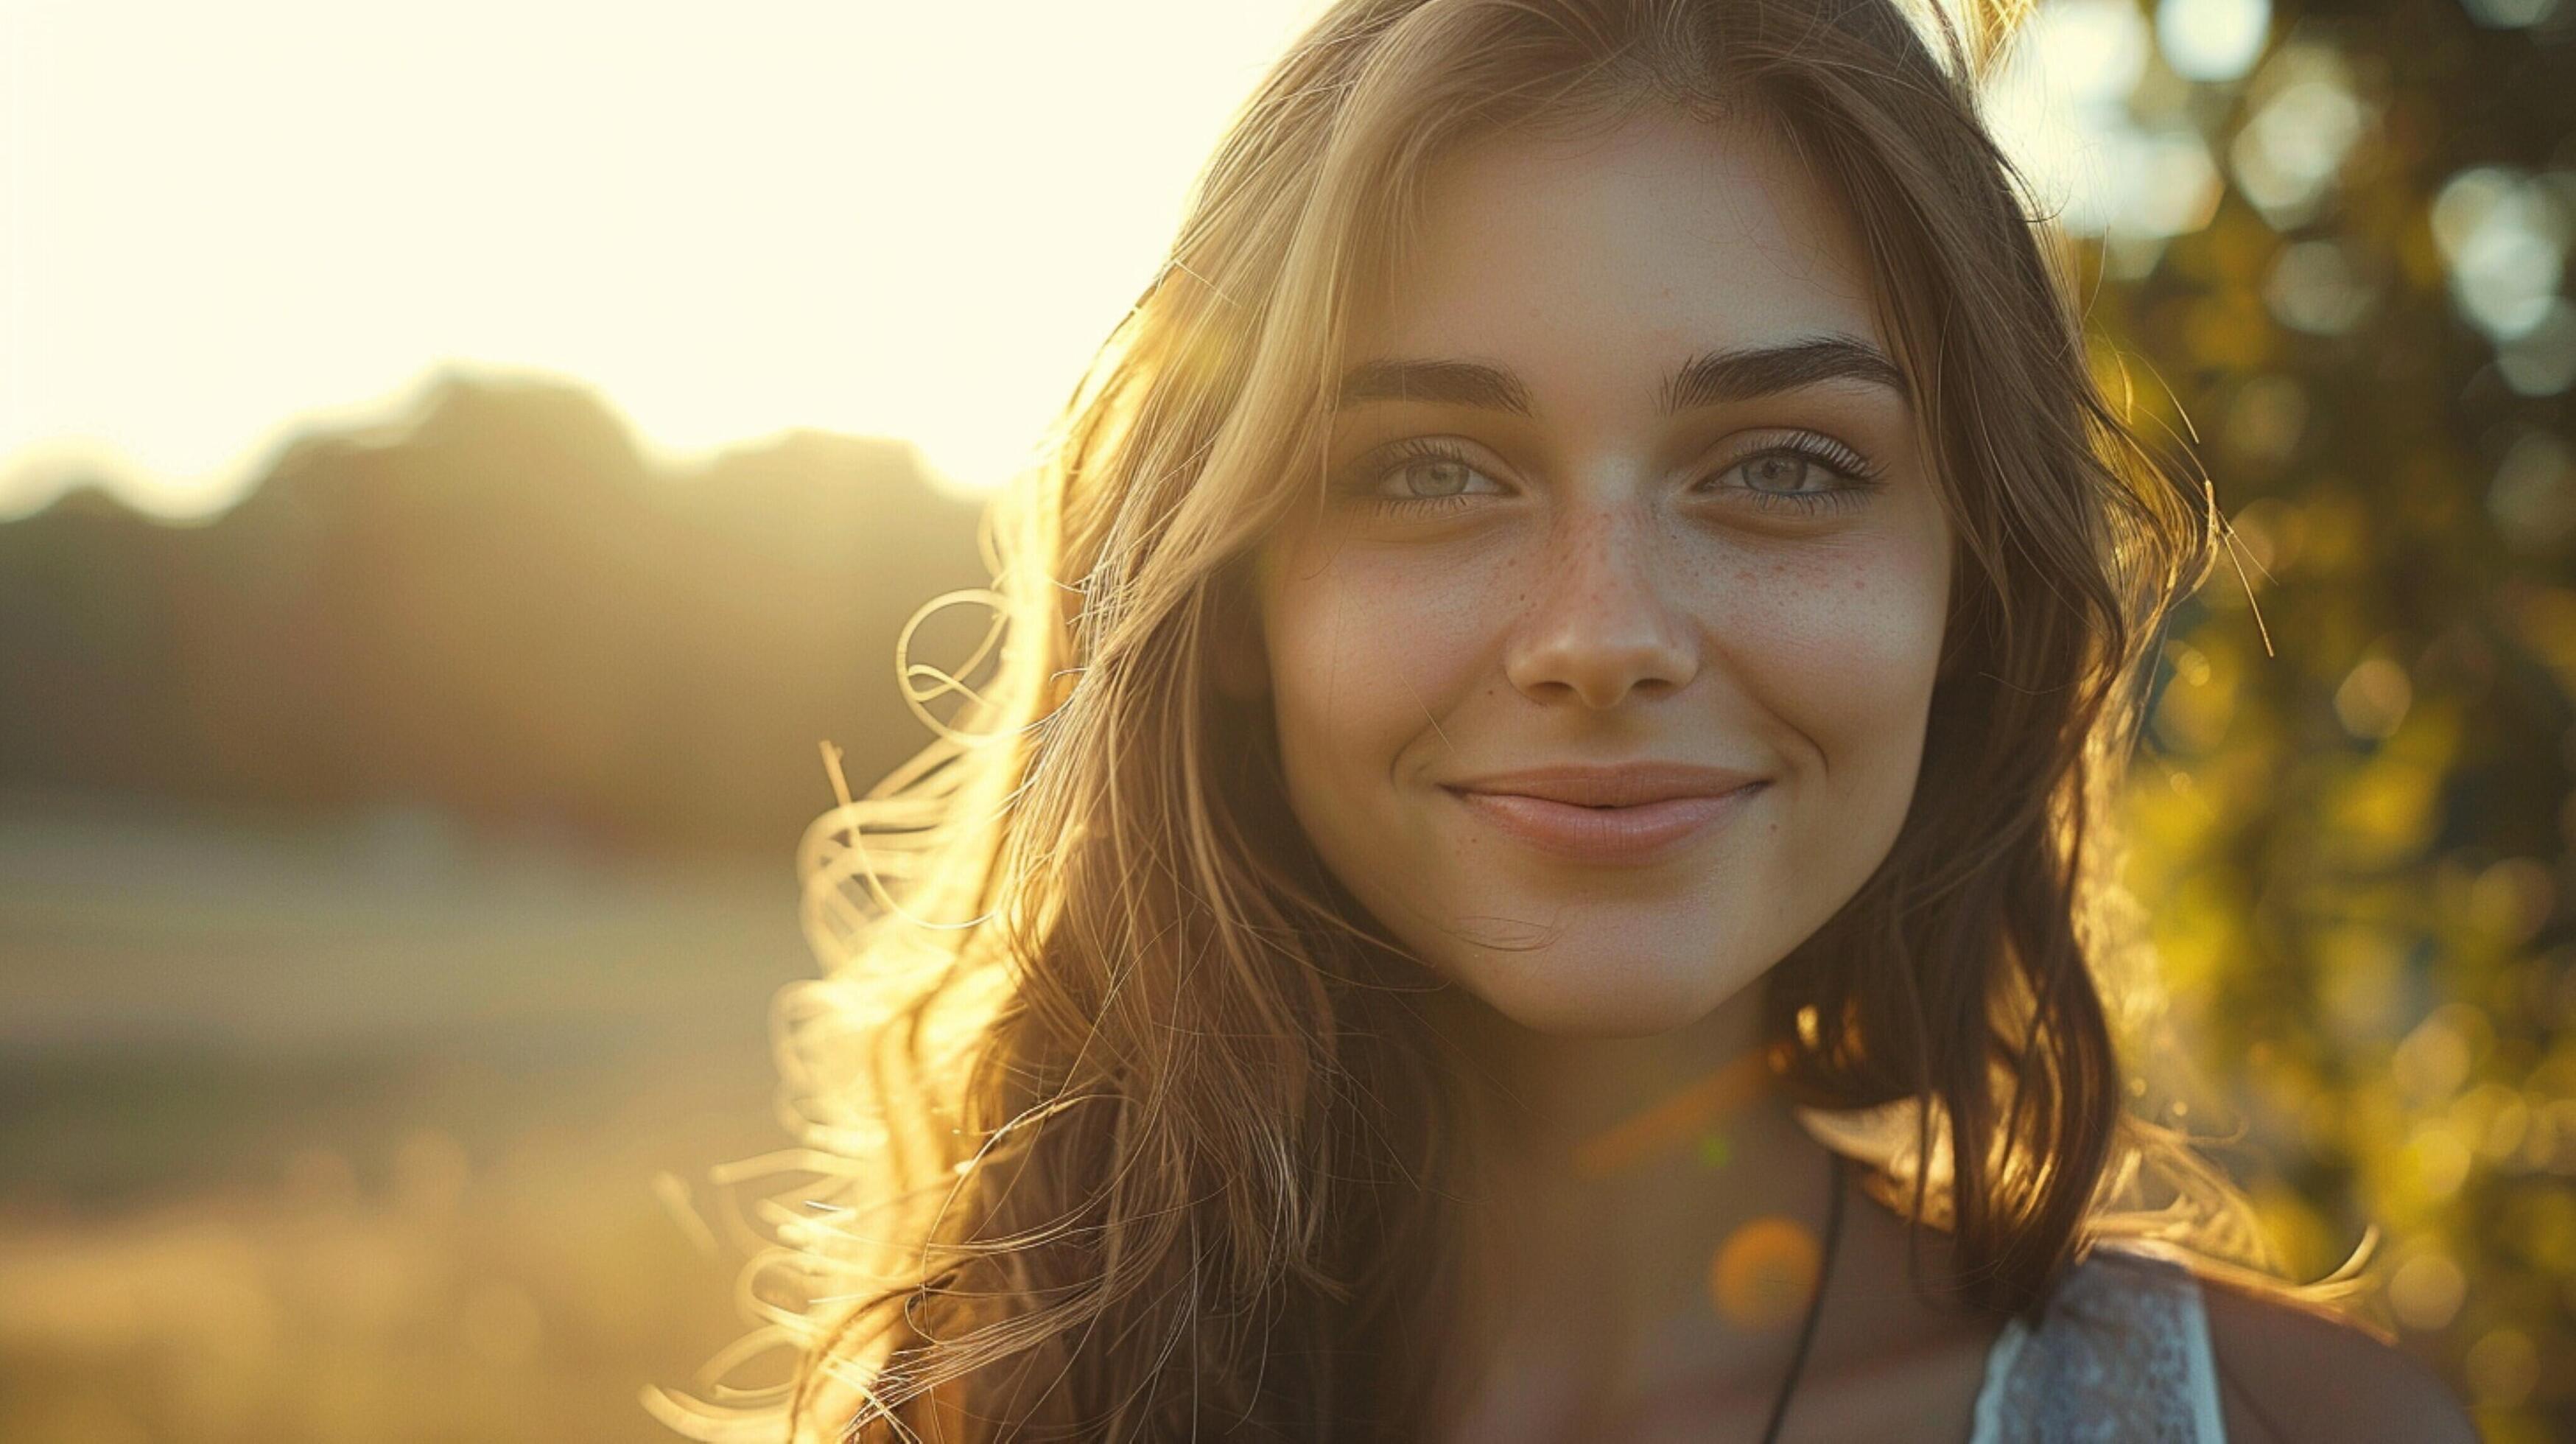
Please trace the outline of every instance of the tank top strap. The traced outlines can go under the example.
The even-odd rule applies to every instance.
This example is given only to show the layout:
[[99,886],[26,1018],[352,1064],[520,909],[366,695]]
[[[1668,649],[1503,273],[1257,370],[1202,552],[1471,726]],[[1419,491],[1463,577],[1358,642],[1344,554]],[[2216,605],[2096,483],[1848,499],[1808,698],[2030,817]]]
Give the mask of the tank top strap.
[[2214,1362],[2199,1281],[2187,1264],[2148,1240],[2101,1240],[2061,1281],[2034,1329],[2017,1317],[2008,1321],[1989,1352],[1985,1377],[1976,1402],[1971,1444],[2109,1444],[2113,1441],[2153,1441],[2157,1444],[2225,1444]]

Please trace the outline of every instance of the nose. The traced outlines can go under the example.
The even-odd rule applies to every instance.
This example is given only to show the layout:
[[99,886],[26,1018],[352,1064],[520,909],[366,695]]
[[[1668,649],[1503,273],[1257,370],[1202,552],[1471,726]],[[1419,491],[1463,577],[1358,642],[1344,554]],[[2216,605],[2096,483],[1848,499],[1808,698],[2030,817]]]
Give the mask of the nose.
[[1688,684],[1698,670],[1697,629],[1669,604],[1648,523],[1604,510],[1562,518],[1531,582],[1533,602],[1517,622],[1507,647],[1504,669],[1513,685],[1532,700],[1549,703],[1572,699],[1594,709],[1612,708],[1635,692],[1668,693]]

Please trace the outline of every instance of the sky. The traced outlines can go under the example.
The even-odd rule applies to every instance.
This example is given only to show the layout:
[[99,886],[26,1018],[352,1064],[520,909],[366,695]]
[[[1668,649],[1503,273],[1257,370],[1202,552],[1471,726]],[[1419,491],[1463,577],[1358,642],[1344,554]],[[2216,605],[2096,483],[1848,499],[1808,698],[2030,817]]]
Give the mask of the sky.
[[607,5],[556,0],[226,0],[0,0],[0,517],[35,509],[81,472],[165,515],[206,515],[234,501],[287,439],[309,424],[395,417],[441,365],[563,375],[597,388],[655,452],[677,459],[803,426],[912,438],[946,481],[990,486],[1023,463],[1093,350],[1160,265],[1190,182],[1228,119],[1318,0],[1011,0]]
[[[309,427],[398,419],[443,369],[562,376],[598,390],[657,459],[676,463],[802,426],[911,439],[940,480],[969,491],[998,484],[1026,465],[1093,352],[1160,266],[1192,180],[1236,108],[1326,0],[736,0],[723,6],[554,0],[226,0],[0,0],[0,520],[39,508],[75,480],[99,480],[147,511],[202,518],[236,501],[291,438]],[[2205,224],[2218,196],[2218,163],[2183,117],[2184,82],[2234,83],[2262,50],[2269,0],[2048,0],[1988,88],[1989,117],[2070,228],[2108,235],[2116,267],[2150,265],[2163,238]]]

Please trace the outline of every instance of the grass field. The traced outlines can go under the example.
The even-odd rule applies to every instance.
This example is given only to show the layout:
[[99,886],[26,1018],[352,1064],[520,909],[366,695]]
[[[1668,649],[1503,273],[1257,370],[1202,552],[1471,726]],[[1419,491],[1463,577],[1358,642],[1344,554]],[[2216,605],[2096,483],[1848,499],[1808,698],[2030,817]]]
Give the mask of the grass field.
[[559,841],[464,839],[425,814],[388,813],[326,829],[123,809],[99,801],[20,798],[0,804],[0,1437],[14,1441],[611,1440],[667,1438],[636,1402],[646,1383],[686,1386],[707,1356],[742,1333],[731,1290],[743,1253],[705,1171],[785,1141],[771,1117],[766,1008],[776,986],[808,972],[785,839],[775,861],[682,865],[590,857]]

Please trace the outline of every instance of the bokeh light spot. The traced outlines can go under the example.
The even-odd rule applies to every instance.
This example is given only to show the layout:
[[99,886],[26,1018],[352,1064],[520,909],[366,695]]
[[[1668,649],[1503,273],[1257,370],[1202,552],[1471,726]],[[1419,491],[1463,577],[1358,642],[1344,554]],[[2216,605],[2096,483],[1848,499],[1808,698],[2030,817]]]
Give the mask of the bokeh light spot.
[[2400,1266],[2389,1278],[2388,1296],[2392,1311],[2408,1328],[2429,1332],[2446,1327],[2461,1307],[2466,1295],[2466,1278],[2457,1263],[2447,1254],[2435,1249],[2420,1253]]
[[2172,70],[2187,79],[2208,82],[2232,81],[2245,76],[2261,53],[2271,20],[2269,0],[2164,0],[2157,8],[2156,31],[2159,44]]
[[2402,722],[2413,700],[2412,687],[2404,667],[2385,657],[2373,657],[2355,666],[2335,692],[2334,705],[2341,724],[2355,737],[2377,740],[2391,736]]
[[1718,1250],[1710,1268],[1709,1285],[1712,1302],[1719,1316],[1735,1327],[1748,1332],[1764,1332],[1791,1325],[1803,1316],[1820,1271],[1821,1251],[1818,1240],[1804,1224],[1782,1215],[1755,1218],[1736,1229]]
[[2538,1379],[2538,1358],[2536,1349],[2528,1335],[2516,1328],[2502,1327],[2490,1331],[2473,1344],[2461,1363],[2477,1402],[2487,1407],[2506,1408],[2517,1406],[2529,1397]]

